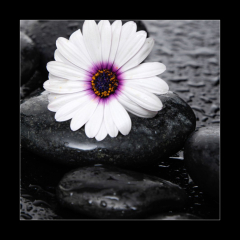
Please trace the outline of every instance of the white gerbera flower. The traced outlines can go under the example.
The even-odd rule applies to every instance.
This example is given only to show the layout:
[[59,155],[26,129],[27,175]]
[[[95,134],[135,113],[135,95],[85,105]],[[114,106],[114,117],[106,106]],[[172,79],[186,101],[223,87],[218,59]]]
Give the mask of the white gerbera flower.
[[166,82],[155,76],[164,72],[166,68],[164,64],[156,62],[146,63],[139,64],[148,56],[155,42],[152,38],[146,38],[147,35],[145,31],[140,31],[136,32],[137,26],[133,21],[127,22],[122,27],[122,22],[118,19],[111,26],[109,20],[102,20],[97,24],[92,20],[86,20],[83,25],[82,34],[80,30],[75,31],[68,40],[61,37],[57,39],[56,44],[57,48],[54,55],[55,61],[48,62],[47,69],[49,72],[49,79],[44,83],[44,87],[49,93],[49,101],[48,110],[56,112],[55,119],[59,122],[71,119],[70,127],[72,131],[79,130],[85,123],[85,132],[88,138],[95,138],[99,141],[103,140],[108,134],[112,137],[116,137],[119,131],[124,135],[130,134],[131,126],[131,120],[127,111],[144,118],[153,118],[162,107],[162,101],[154,94],[164,94],[168,92],[169,88]]

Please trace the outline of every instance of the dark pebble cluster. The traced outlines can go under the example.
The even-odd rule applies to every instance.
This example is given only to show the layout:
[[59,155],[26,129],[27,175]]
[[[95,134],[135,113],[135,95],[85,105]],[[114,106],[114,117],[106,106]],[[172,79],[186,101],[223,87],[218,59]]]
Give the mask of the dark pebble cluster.
[[111,219],[173,220],[181,221],[212,220],[220,220],[219,170],[220,162],[220,121],[219,86],[220,82],[219,63],[219,21],[207,20],[166,20],[136,21],[138,30],[145,30],[155,41],[154,49],[145,61],[163,62],[167,67],[167,71],[160,76],[169,84],[171,92],[159,97],[163,103],[163,108],[153,119],[144,119],[131,115],[132,127],[130,134],[126,136],[119,134],[114,140],[108,136],[101,142],[87,138],[83,128],[75,132],[70,131],[70,122],[55,122],[54,113],[47,110],[47,96],[43,90],[42,84],[47,78],[46,64],[53,59],[57,37],[69,38],[72,32],[82,27],[83,20],[54,21],[44,20],[20,20],[21,69],[20,100],[21,167],[20,190],[20,220]]

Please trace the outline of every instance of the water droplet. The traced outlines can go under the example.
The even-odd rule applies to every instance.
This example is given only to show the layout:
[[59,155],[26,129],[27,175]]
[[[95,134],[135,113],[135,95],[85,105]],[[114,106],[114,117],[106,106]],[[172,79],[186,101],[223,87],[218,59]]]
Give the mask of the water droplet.
[[164,168],[168,168],[170,165],[165,166],[167,165],[158,165],[159,167]]
[[186,76],[176,76],[178,77],[174,77],[167,80],[178,83],[182,81],[187,81],[188,79],[188,77]]
[[115,200],[119,201],[119,198],[118,197],[110,196],[105,196],[105,198],[113,200]]
[[104,201],[101,201],[100,204],[102,207],[106,207],[107,205],[108,204]]
[[26,208],[27,211],[31,211],[33,209],[32,204],[33,203],[29,202]]
[[201,81],[202,82],[195,82],[192,81],[188,82],[188,85],[192,87],[201,87],[205,86],[205,83]]
[[102,166],[102,164],[94,164],[94,166]]

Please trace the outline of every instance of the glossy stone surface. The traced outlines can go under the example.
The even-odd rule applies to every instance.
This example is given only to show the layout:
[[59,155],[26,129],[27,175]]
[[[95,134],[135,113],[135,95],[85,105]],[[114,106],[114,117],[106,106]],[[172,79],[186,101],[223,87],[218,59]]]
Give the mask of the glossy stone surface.
[[82,166],[90,164],[97,163],[119,166],[127,168],[137,168],[141,166],[154,164],[161,159],[169,156],[182,149],[186,140],[189,135],[195,128],[195,116],[191,108],[181,99],[175,94],[170,92],[167,94],[159,96],[163,104],[163,109],[154,118],[146,119],[131,115],[132,123],[132,128],[128,136],[123,136],[120,132],[115,139],[108,136],[101,142],[88,138],[85,134],[84,127],[77,131],[73,132],[70,128],[70,121],[60,122],[56,122],[54,116],[55,114],[47,109],[47,95],[45,94],[33,97],[21,104],[21,146],[43,157],[54,161],[72,166]]
[[220,160],[219,156],[220,138],[220,128],[216,126],[217,127],[205,127],[198,130],[191,134],[191,135],[186,142],[184,149],[184,160],[189,173],[194,182],[198,185],[211,196],[218,200],[219,196],[219,177],[220,179],[219,170],[219,164]]
[[21,60],[20,62],[21,66],[20,70],[21,76],[21,85],[24,83],[32,76],[38,65],[39,55],[39,53],[38,53],[35,45],[31,38],[24,33],[20,31],[20,46]]
[[163,212],[172,209],[183,208],[187,201],[187,196],[184,190],[177,185],[165,180],[152,176],[108,166],[96,165],[95,166],[76,169],[64,175],[57,188],[56,195],[61,205],[77,212],[86,214],[96,218],[112,218],[116,219],[123,218],[135,218],[154,212]]

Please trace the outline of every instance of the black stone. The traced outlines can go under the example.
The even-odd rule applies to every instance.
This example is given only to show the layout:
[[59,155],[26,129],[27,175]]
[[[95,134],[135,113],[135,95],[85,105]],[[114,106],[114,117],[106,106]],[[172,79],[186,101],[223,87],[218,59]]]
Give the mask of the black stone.
[[[47,63],[54,60],[54,53],[56,49],[56,41],[59,37],[63,37],[69,39],[70,35],[75,31],[79,29],[82,31],[82,27],[85,20],[20,20],[20,30],[30,36],[37,48],[40,53],[40,71],[44,73],[45,77],[49,76],[46,68]],[[147,32],[147,29],[141,21],[135,21],[137,25],[137,31],[144,30]],[[126,21],[122,21],[123,25]],[[114,21],[109,21],[112,22]]]
[[120,168],[98,165],[86,167],[73,170],[65,175],[60,182],[56,191],[56,196],[62,206],[73,210],[80,213],[89,215],[95,218],[117,219],[122,218],[136,218],[144,216],[147,214],[166,211],[170,209],[181,209],[186,204],[187,198],[185,191],[175,184],[157,177],[147,175],[127,170],[119,169]]
[[21,85],[25,83],[31,77],[35,71],[38,65],[39,61],[39,54],[34,43],[30,37],[29,37],[24,33],[20,31],[20,41],[21,61],[21,70],[20,68],[21,74]]
[[196,121],[195,116],[190,106],[175,94],[171,92],[167,94],[159,96],[163,104],[163,108],[154,118],[146,119],[131,115],[132,124],[132,128],[128,136],[123,136],[120,132],[115,139],[108,136],[101,142],[86,137],[84,127],[77,131],[71,131],[70,126],[70,121],[60,122],[56,122],[54,117],[55,113],[47,109],[48,102],[47,95],[43,94],[29,99],[21,104],[21,146],[44,158],[48,159],[71,166],[84,166],[97,163],[112,165],[135,169],[142,166],[150,166],[156,163],[162,159],[172,155],[182,149],[187,138],[195,128]]
[[196,184],[198,184],[202,189],[216,200],[218,200],[219,196],[219,158],[220,130],[219,126],[214,127],[204,127],[199,129],[190,135],[188,139],[185,144],[184,151],[184,160],[190,176]]

